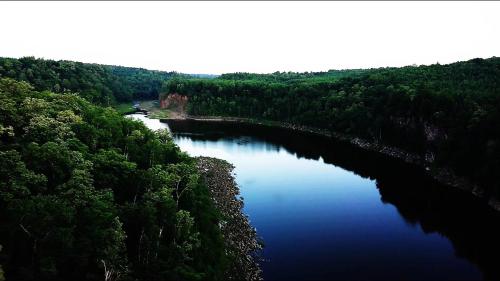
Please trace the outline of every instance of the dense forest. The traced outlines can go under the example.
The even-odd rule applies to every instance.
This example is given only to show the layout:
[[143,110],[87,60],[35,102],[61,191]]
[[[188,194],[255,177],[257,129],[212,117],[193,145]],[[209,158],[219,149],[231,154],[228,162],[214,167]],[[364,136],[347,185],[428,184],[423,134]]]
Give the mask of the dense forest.
[[173,79],[166,82],[163,91],[167,93],[176,93],[189,96],[188,114],[195,115],[229,116],[278,121],[320,128],[361,138],[374,142],[398,147],[421,156],[431,168],[445,167],[482,185],[490,195],[500,197],[500,181],[497,176],[500,170],[500,58],[493,57],[489,59],[478,59],[446,65],[412,66],[397,68],[334,71],[315,73],[288,73],[258,74],[242,73],[226,74],[214,79]]
[[119,275],[122,280],[207,279],[223,279],[232,262],[218,226],[221,216],[215,208],[193,159],[181,152],[166,132],[153,132],[140,123],[123,117],[113,109],[99,106],[136,99],[157,98],[159,92],[188,95],[188,112],[192,115],[228,116],[277,121],[319,128],[401,148],[421,156],[431,168],[445,167],[482,185],[489,195],[500,197],[500,134],[500,58],[478,59],[446,65],[414,66],[399,68],[362,69],[304,73],[278,72],[271,74],[234,73],[204,78],[143,69],[38,59],[27,57],[19,59],[0,58],[0,236],[0,280],[51,280],[116,279]]
[[[23,67],[16,76],[27,75],[26,79],[34,82],[35,86],[8,78],[0,78],[0,221],[0,278],[10,280],[117,280],[174,280],[224,279],[224,273],[231,260],[224,245],[219,226],[220,215],[214,206],[192,158],[179,150],[166,131],[152,132],[140,122],[125,118],[112,109],[94,105],[76,94],[61,94],[37,89],[54,89],[55,85],[68,89],[76,86],[85,93],[95,80],[87,80],[85,73],[94,73],[88,77],[111,78],[101,66],[83,66],[78,63],[27,60],[31,67]],[[66,72],[56,68],[61,67],[72,73],[82,73],[81,77],[65,86]],[[3,65],[14,61],[2,60]]]
[[71,92],[76,93],[92,102],[107,105],[117,102],[131,101],[133,99],[155,99],[157,98],[163,82],[171,77],[179,74],[172,72],[166,72],[127,67],[92,64],[69,61],[59,61],[39,59],[32,57],[24,57],[19,59],[9,58],[0,58],[0,77],[5,77],[28,82],[38,91],[48,90],[57,93]]

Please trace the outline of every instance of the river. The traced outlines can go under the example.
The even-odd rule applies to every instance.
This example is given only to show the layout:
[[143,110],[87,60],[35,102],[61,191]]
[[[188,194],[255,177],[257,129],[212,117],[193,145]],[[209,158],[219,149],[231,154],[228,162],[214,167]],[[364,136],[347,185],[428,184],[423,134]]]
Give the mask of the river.
[[234,164],[236,177],[245,205],[244,210],[265,244],[262,266],[265,280],[360,279],[433,279],[478,279],[499,277],[500,234],[498,214],[470,194],[439,185],[414,167],[322,137],[280,129],[222,122],[170,121],[168,125],[139,114],[130,117],[142,120],[151,130],[170,127],[175,143],[192,156],[207,156],[221,158]]

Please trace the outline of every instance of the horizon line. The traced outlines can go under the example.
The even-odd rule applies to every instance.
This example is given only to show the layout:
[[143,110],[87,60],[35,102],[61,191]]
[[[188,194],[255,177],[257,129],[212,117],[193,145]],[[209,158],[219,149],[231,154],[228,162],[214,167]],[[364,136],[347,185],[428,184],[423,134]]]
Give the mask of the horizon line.
[[110,64],[94,62],[87,62],[75,60],[67,59],[56,59],[41,57],[37,57],[33,55],[24,55],[26,56],[14,57],[4,56],[0,56],[0,58],[17,59],[29,58],[33,58],[39,60],[54,61],[58,62],[62,61],[71,62],[76,62],[86,64],[90,64],[106,66],[114,66],[128,68],[134,68],[146,70],[151,71],[171,73],[185,74],[190,75],[209,75],[220,76],[224,74],[243,73],[253,74],[268,75],[278,73],[322,73],[332,71],[366,70],[370,70],[392,68],[419,67],[423,66],[442,65],[451,65],[451,64],[469,61],[477,59],[481,59],[485,60],[489,59],[498,58],[498,56],[482,57],[475,57],[467,59],[462,59],[447,63],[441,64],[438,60],[436,63],[428,64],[422,63],[424,64],[411,64],[399,66],[382,66],[362,68],[337,68],[339,69],[332,68],[327,70],[311,71],[283,71],[277,70],[273,72],[252,72],[244,71],[224,72],[218,73],[196,72],[197,73],[189,72],[184,72],[176,70],[164,70],[148,68],[141,66],[130,66],[118,64]]

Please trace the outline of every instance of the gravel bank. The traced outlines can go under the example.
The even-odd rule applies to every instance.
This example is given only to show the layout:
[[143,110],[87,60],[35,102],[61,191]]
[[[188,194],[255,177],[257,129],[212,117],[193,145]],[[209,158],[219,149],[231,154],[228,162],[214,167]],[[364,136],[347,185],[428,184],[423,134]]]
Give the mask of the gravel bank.
[[243,212],[243,201],[239,196],[239,189],[235,181],[232,171],[235,168],[229,163],[220,159],[205,157],[197,157],[197,167],[204,178],[211,194],[212,199],[218,209],[222,214],[223,218],[220,223],[221,230],[230,256],[234,257],[230,267],[227,278],[231,280],[262,280],[262,272],[259,265],[260,253],[263,247],[257,236],[256,230],[250,224],[248,218]]

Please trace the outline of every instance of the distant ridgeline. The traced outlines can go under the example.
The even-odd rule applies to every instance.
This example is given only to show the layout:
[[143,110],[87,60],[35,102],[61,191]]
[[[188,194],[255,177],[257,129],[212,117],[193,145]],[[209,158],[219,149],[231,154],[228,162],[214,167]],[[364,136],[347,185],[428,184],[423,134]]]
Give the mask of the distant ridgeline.
[[187,97],[189,101],[187,106],[188,114],[195,115],[243,117],[262,120],[273,120],[325,129],[362,138],[369,141],[397,147],[421,156],[431,168],[447,167],[460,176],[464,176],[481,185],[488,195],[498,198],[500,194],[500,90],[500,58],[493,57],[489,59],[477,59],[445,65],[415,66],[358,70],[331,71],[316,73],[284,73],[262,74],[238,73],[226,74],[214,79],[186,79],[174,78],[168,81],[163,91],[169,94],[176,93]]
[[69,92],[79,93],[79,95],[92,102],[107,105],[116,102],[122,102],[131,101],[134,99],[157,99],[161,86],[166,79],[178,74],[174,72],[155,71],[138,68],[93,64],[69,61],[59,61],[40,59],[36,59],[33,57],[25,57],[20,59],[8,58],[0,58],[0,77],[11,78],[16,80],[29,82],[36,90],[41,91],[48,90],[56,93]]

